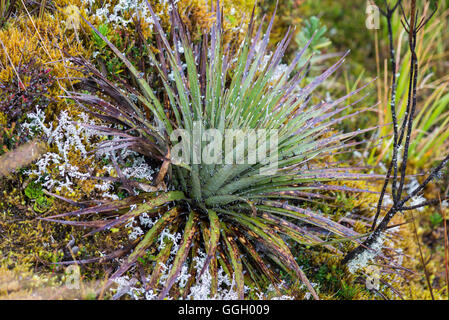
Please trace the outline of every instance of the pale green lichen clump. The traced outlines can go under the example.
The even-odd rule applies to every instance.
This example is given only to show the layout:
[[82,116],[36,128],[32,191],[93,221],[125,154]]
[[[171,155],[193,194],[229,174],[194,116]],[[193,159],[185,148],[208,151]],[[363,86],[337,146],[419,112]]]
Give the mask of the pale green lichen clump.
[[362,253],[358,255],[352,260],[348,263],[348,271],[354,274],[359,270],[366,267],[381,251],[385,240],[382,234],[381,233],[376,239],[374,243]]

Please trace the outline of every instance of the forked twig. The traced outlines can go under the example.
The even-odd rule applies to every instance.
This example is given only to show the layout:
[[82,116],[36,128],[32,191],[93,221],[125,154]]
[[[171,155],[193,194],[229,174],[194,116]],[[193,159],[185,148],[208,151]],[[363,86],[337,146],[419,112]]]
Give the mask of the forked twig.
[[[394,216],[399,212],[416,209],[425,206],[438,204],[437,199],[430,200],[417,205],[410,206],[406,206],[407,202],[422,191],[427,185],[437,177],[449,161],[449,155],[446,156],[440,164],[435,167],[423,182],[405,197],[402,196],[406,175],[406,170],[408,162],[408,154],[417,102],[418,57],[415,50],[416,46],[417,33],[428,23],[435,13],[437,9],[436,8],[428,18],[422,18],[418,24],[418,11],[416,7],[416,0],[411,0],[411,7],[410,18],[408,21],[400,0],[391,8],[385,0],[387,10],[380,10],[387,20],[390,48],[390,57],[392,65],[392,92],[390,105],[393,122],[393,157],[389,166],[379,200],[372,228],[373,232],[362,244],[345,256],[342,263],[348,263],[361,255],[377,241],[381,235],[387,228],[389,223]],[[403,20],[401,21],[409,36],[409,49],[411,54],[410,67],[409,90],[405,116],[399,131],[396,112],[396,76],[395,74],[396,64],[393,41],[392,18],[395,11],[399,6],[401,8]],[[382,208],[382,203],[390,180],[392,193],[393,205],[388,211],[381,222],[376,228],[377,221]],[[398,167],[398,153],[401,147],[403,147],[402,161],[400,167]],[[390,178],[393,170],[393,179]],[[398,175],[399,168],[401,174]]]

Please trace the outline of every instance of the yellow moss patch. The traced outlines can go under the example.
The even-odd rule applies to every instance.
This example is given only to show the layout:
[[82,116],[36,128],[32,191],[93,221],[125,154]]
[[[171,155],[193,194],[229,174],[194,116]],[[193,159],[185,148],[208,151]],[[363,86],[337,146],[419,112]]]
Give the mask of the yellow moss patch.
[[46,107],[47,116],[63,108],[67,108],[65,100],[59,97],[64,95],[64,88],[71,88],[71,82],[66,78],[79,76],[80,74],[67,66],[63,59],[63,50],[72,55],[86,55],[87,52],[80,43],[76,41],[74,34],[70,35],[64,29],[59,20],[46,15],[43,19],[32,17],[23,16],[19,19],[11,20],[10,24],[7,29],[0,30],[0,39],[4,46],[0,52],[0,62],[5,67],[0,69],[0,81],[7,83],[14,77],[19,77],[27,87],[27,78],[22,79],[21,75],[16,73],[18,66],[23,62],[28,61],[32,58],[40,65],[51,70],[51,73],[57,80],[53,86],[49,89],[49,96],[54,102]]

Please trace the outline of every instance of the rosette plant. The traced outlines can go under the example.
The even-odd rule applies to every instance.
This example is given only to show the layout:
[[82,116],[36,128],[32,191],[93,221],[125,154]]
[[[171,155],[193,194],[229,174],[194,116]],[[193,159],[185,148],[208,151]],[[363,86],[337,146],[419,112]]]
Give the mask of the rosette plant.
[[[128,198],[45,218],[50,221],[95,228],[92,233],[125,225],[131,219],[144,214],[156,219],[154,225],[119,253],[124,254],[124,262],[111,278],[120,277],[152,248],[154,262],[147,288],[157,292],[159,298],[177,295],[177,279],[186,265],[191,276],[188,284],[181,290],[185,292],[207,269],[215,280],[220,265],[234,282],[239,298],[244,298],[245,286],[263,290],[271,283],[278,285],[280,269],[296,281],[302,281],[317,300],[317,294],[291,252],[291,243],[295,242],[311,249],[318,246],[341,255],[340,241],[356,241],[361,235],[319,212],[314,212],[307,204],[326,201],[323,191],[361,191],[326,182],[367,178],[364,174],[352,173],[350,168],[339,168],[326,165],[330,155],[353,145],[352,138],[367,130],[345,133],[335,131],[332,126],[362,111],[338,116],[352,105],[343,105],[349,95],[333,101],[312,104],[311,93],[343,63],[344,57],[315,79],[304,85],[304,72],[298,72],[296,67],[307,47],[300,52],[289,65],[282,65],[283,55],[293,35],[291,29],[276,47],[269,51],[269,35],[273,25],[274,13],[264,34],[262,24],[255,26],[254,11],[242,43],[224,44],[223,16],[218,1],[215,6],[215,21],[211,29],[204,32],[201,40],[194,42],[184,27],[174,4],[171,13],[171,30],[166,34],[151,6],[147,3],[153,18],[156,47],[150,48],[148,57],[156,70],[158,79],[151,82],[105,37],[91,25],[93,29],[126,65],[138,85],[137,89],[111,82],[85,60],[74,60],[83,65],[90,75],[84,84],[102,94],[71,93],[70,98],[103,120],[117,126],[97,126],[93,129],[115,138],[106,141],[99,147],[109,151],[129,149],[144,155],[148,160],[160,162],[160,171],[152,186],[121,178],[124,187],[135,193]],[[198,129],[202,138],[210,128],[224,136],[229,128],[243,131],[262,130],[268,132],[266,143],[253,144],[244,139],[235,141],[223,152],[214,153],[214,162],[195,161],[195,152],[176,160],[172,152],[180,142],[192,141]],[[162,230],[182,233],[182,238],[166,278],[161,282],[161,265],[169,261],[170,245],[159,251],[158,240]],[[254,163],[225,162],[226,156],[250,156],[266,150],[266,157],[258,157]],[[198,248],[206,252],[207,256],[200,272],[192,266]],[[93,214],[101,216],[97,221],[70,221],[62,217],[85,217]],[[217,282],[211,281],[211,298],[218,291]],[[203,140],[199,146],[203,150],[209,143]],[[172,138],[180,130],[186,134]],[[117,257],[117,252],[107,257]]]

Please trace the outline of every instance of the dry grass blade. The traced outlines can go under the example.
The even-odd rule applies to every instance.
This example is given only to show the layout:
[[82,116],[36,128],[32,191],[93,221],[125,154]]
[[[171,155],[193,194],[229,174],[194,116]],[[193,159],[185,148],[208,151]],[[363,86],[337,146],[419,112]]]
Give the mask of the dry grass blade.
[[411,212],[412,218],[413,230],[418,247],[420,256],[421,264],[422,264],[426,280],[428,287],[432,300],[435,300],[433,292],[433,289],[431,284],[430,277],[423,254],[421,244],[417,230],[415,218],[413,212]]
[[449,274],[448,257],[449,251],[448,237],[447,228],[446,213],[446,209],[443,208],[441,198],[439,194],[439,198],[440,202],[439,207],[440,215],[441,215],[443,219],[444,233],[444,251],[445,271],[445,275],[446,287],[448,299],[449,299]]
[[28,165],[40,158],[47,150],[46,144],[37,140],[33,140],[22,145],[17,148],[6,153],[0,157],[0,177],[5,176],[18,169]]

